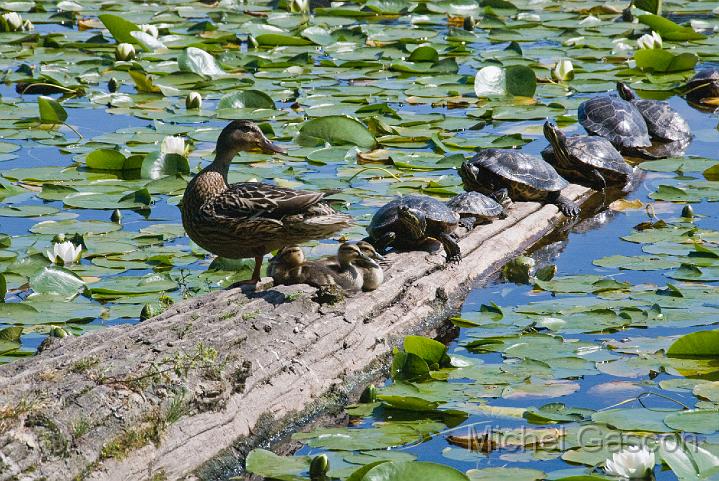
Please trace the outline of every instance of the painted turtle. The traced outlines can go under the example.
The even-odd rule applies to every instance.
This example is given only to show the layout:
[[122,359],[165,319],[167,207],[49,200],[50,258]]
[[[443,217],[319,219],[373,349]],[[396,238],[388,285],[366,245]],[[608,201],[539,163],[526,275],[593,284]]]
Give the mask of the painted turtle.
[[528,155],[515,150],[497,149],[483,149],[471,159],[463,163],[459,171],[462,178],[465,190],[478,192],[498,198],[507,196],[511,199],[517,201],[537,201],[555,204],[563,214],[572,217],[578,215],[580,210],[575,203],[561,195],[561,190],[569,185],[550,164],[535,156]]
[[465,192],[454,197],[446,203],[449,208],[460,216],[460,224],[464,227],[469,230],[477,225],[490,222],[497,218],[506,217],[505,209],[501,203],[490,197],[478,192],[470,191],[472,192]]
[[578,118],[580,123],[590,135],[594,135],[606,138],[620,151],[631,151],[639,148],[651,146],[647,125],[639,110],[631,103],[623,99],[606,96],[600,96],[584,102],[578,107]]
[[409,195],[391,201],[378,210],[374,215],[370,224],[367,229],[369,236],[366,240],[383,252],[389,246],[410,250],[418,248],[429,238],[437,239],[444,248],[447,258],[447,262],[456,262],[461,260],[461,250],[456,240],[452,235],[458,224],[460,217],[448,207],[445,203],[431,197],[422,195]]
[[625,186],[629,181],[633,173],[633,169],[611,143],[605,138],[593,136],[577,136],[567,137],[554,123],[547,121],[544,125],[544,134],[550,145],[542,151],[542,155],[545,160],[554,166],[559,173],[566,178],[580,184],[597,189],[603,189],[610,185]]
[[691,131],[685,119],[666,102],[648,99],[641,99],[637,98],[634,92],[625,83],[617,82],[617,89],[621,98],[633,104],[641,114],[645,121],[651,137],[667,142],[684,140],[692,137]]

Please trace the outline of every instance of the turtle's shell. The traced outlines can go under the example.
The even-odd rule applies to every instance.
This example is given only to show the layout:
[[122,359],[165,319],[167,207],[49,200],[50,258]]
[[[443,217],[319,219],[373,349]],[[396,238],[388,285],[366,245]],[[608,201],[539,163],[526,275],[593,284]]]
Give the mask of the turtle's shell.
[[568,186],[568,182],[558,174],[554,168],[540,158],[514,150],[500,149],[483,149],[470,160],[465,162],[460,169],[460,174],[468,190],[478,190],[488,194],[502,187],[510,189],[513,198],[528,200],[537,200],[543,197],[537,194],[560,191]]
[[685,92],[687,99],[692,102],[699,103],[703,99],[713,97],[719,97],[719,70],[713,69],[705,69],[696,73],[687,83],[685,87]]
[[630,149],[640,147],[647,147],[651,145],[646,122],[637,108],[631,103],[622,99],[603,95],[581,103],[578,110],[578,117],[579,121],[589,134],[606,138],[618,149]]
[[461,216],[475,216],[483,218],[491,218],[500,216],[504,211],[504,207],[492,198],[478,192],[465,192],[454,197],[447,202],[447,206],[453,211]]
[[[629,175],[632,173],[632,169],[621,154],[617,150],[608,140],[602,137],[590,136],[574,136],[565,138],[566,148],[572,162],[578,164],[578,168],[586,167],[612,171],[622,174]],[[553,147],[550,145],[542,151],[542,155],[546,161],[556,166],[557,161],[554,152]]]
[[662,101],[646,99],[640,99],[632,102],[637,108],[645,119],[650,135],[656,138],[667,141],[683,140],[692,137],[690,128],[685,119],[666,102]]
[[378,238],[384,233],[394,229],[402,230],[398,215],[400,206],[405,206],[423,212],[427,221],[427,235],[453,231],[459,223],[459,215],[454,212],[443,202],[431,197],[422,195],[408,195],[391,201],[383,206],[375,213],[367,230],[371,237]]

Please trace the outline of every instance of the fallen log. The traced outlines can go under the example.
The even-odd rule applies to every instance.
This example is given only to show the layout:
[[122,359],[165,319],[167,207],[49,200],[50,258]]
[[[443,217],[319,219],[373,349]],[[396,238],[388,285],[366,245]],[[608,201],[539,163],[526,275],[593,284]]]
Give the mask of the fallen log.
[[[459,306],[471,283],[495,273],[504,263],[529,248],[564,221],[555,206],[519,202],[510,209],[508,218],[472,230],[459,241],[465,259],[456,267],[445,267],[443,253],[410,252],[390,255],[385,284],[379,290],[350,297],[333,307],[312,301],[316,291],[308,286],[281,286],[258,292],[236,289],[217,292],[176,304],[159,316],[132,326],[116,326],[86,335],[57,340],[37,356],[0,367],[0,480],[21,479],[161,480],[191,477],[214,478],[228,465],[238,466],[249,448],[333,403],[346,401],[347,392],[385,364],[392,348],[408,333],[427,332]],[[563,194],[581,203],[592,191],[572,184]]]

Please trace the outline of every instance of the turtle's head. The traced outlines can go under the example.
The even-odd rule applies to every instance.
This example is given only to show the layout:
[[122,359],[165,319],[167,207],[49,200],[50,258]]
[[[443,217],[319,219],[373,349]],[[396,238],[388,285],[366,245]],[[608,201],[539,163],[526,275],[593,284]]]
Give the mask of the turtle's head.
[[476,189],[479,183],[480,172],[479,168],[470,161],[464,161],[460,167],[459,172],[461,178],[463,182],[464,188],[469,191]]
[[556,148],[556,146],[561,144],[566,138],[565,134],[560,130],[556,124],[548,120],[544,124],[543,128],[543,132],[546,139]]
[[297,267],[303,264],[305,260],[304,254],[302,250],[299,246],[286,246],[279,250],[276,255],[272,258],[271,263],[278,264],[289,267]]
[[398,210],[398,217],[403,226],[408,230],[414,239],[420,239],[425,237],[426,227],[426,217],[421,211],[409,207],[405,205],[401,205]]
[[356,243],[344,243],[339,246],[337,257],[340,266],[346,267],[351,264],[361,267],[370,268],[379,268],[379,266],[376,262],[366,255]]
[[366,241],[362,240],[356,242],[356,246],[361,250],[361,252],[371,259],[378,261],[382,261],[386,259],[377,252],[373,245]]
[[216,161],[220,161],[228,164],[237,153],[243,151],[254,151],[258,150],[265,153],[285,153],[286,149],[270,141],[265,135],[256,123],[249,120],[234,120],[227,125],[221,132],[217,140],[216,153]]
[[617,90],[620,97],[626,101],[630,101],[635,99],[635,94],[625,83],[621,82],[617,82]]

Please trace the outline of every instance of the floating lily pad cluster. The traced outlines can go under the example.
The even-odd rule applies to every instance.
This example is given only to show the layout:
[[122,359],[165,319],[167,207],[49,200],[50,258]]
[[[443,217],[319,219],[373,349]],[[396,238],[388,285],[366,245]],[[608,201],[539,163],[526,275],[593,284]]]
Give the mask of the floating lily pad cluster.
[[[4,18],[0,46],[4,85],[0,105],[0,160],[5,163],[0,180],[2,231],[0,258],[5,293],[1,325],[21,327],[23,348],[4,348],[0,362],[31,353],[45,334],[78,334],[105,324],[137,320],[147,304],[153,312],[179,299],[227,285],[246,275],[244,262],[213,261],[208,270],[207,254],[186,241],[175,205],[192,173],[212,157],[212,144],[226,119],[247,118],[258,121],[267,134],[291,148],[286,156],[243,154],[236,159],[229,181],[267,179],[290,187],[342,189],[333,197],[359,219],[358,236],[373,210],[395,194],[418,191],[447,198],[461,190],[453,169],[474,149],[485,147],[520,147],[539,137],[538,128],[523,121],[552,117],[570,123],[583,94],[608,90],[619,78],[646,95],[669,96],[689,76],[699,54],[704,62],[715,60],[712,19],[684,25],[690,17],[711,13],[712,6],[694,2],[670,2],[663,7],[677,15],[670,20],[634,9],[638,22],[623,20],[620,9],[597,2],[567,2],[537,6],[530,1],[432,2],[351,2],[338,6],[312,4],[309,13],[304,2],[180,2],[169,6],[104,4],[95,0],[51,2],[33,1],[0,3]],[[654,31],[664,40],[651,53],[671,56],[669,67],[643,60],[638,38]],[[77,262],[53,263],[45,253],[64,241],[83,249]],[[490,66],[500,80],[494,92],[477,94],[477,72]],[[552,70],[563,60],[572,60],[573,78],[557,79]],[[166,137],[184,138],[186,150],[162,151]]]

